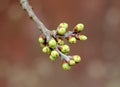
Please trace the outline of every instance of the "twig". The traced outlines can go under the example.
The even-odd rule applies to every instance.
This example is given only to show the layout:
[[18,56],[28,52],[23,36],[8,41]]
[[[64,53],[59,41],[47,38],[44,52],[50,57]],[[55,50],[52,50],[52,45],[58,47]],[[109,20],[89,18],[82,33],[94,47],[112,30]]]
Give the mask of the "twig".
[[[43,52],[46,53],[50,53],[50,58],[52,61],[56,59],[56,55],[59,55],[61,59],[62,61],[63,59],[63,64],[62,66],[64,70],[70,70],[71,66],[78,63],[79,61],[80,63],[81,58],[80,60],[80,56],[76,55],[75,54],[73,59],[72,57],[74,56],[70,56],[64,53],[68,53],[70,49],[69,46],[65,45],[64,46],[64,41],[60,43],[59,41],[56,41],[61,38],[63,39],[67,39],[69,42],[69,43],[73,44],[71,43],[76,43],[76,39],[77,40],[81,39],[79,40],[87,40],[87,37],[85,35],[81,35],[79,38],[80,39],[78,39],[78,34],[81,34],[79,33],[83,30],[84,26],[83,24],[77,24],[74,30],[73,28],[73,31],[70,31],[66,32],[67,27],[68,29],[68,24],[66,23],[61,23],[56,30],[52,31],[51,31],[45,27],[45,25],[41,22],[40,18],[39,20],[38,18],[32,9],[32,8],[29,4],[29,0],[20,0],[20,3],[22,7],[28,14],[31,19],[37,24],[38,28],[42,33],[43,35],[44,33],[45,38],[41,38],[43,37],[39,38],[39,40],[40,44],[44,46],[42,49]],[[59,49],[60,45],[64,47],[61,48],[64,50]],[[57,53],[55,52],[56,50],[57,52]]]
[[[20,0],[20,3],[23,9],[26,10],[29,16],[37,25],[40,31],[46,36],[47,40],[47,43],[51,38],[51,33],[40,20],[41,19],[37,19],[39,18],[37,17],[32,9],[32,8],[29,4],[28,0]],[[69,61],[69,57],[68,59],[67,56],[60,52],[56,46],[57,51],[60,53],[64,60],[65,59],[67,61]],[[55,36],[54,38],[56,38]],[[53,34],[54,36],[54,33]]]
[[70,61],[70,57],[72,56],[68,56],[62,53],[58,48],[57,46],[56,49],[59,53],[61,55],[61,59],[65,59],[68,63]]
[[37,18],[39,17],[37,17],[32,9],[32,8],[29,4],[28,0],[20,0],[20,3],[23,9],[26,10],[29,16],[37,25],[39,30],[46,36],[47,40],[47,43],[51,38],[50,31],[49,31],[41,21],[41,20]]

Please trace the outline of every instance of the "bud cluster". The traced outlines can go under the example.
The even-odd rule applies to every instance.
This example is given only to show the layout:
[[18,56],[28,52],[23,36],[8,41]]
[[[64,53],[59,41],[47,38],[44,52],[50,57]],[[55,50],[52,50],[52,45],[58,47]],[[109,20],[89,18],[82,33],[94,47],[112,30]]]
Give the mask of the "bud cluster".
[[66,39],[70,44],[74,44],[78,41],[76,40],[80,40],[84,41],[88,39],[87,38],[86,36],[81,34],[80,32],[84,30],[84,25],[80,23],[81,24],[78,24],[74,27],[72,31],[67,31],[68,29],[68,24],[66,23],[60,23],[56,30],[51,31],[51,36],[50,40],[46,40],[48,39],[43,35],[40,35],[39,39],[38,40],[40,44],[40,45],[42,48],[42,52],[45,53],[49,54],[49,57],[51,61],[55,61],[59,56],[62,60],[62,67],[63,69],[68,71],[69,70],[70,70],[72,66],[80,62],[81,61],[81,57],[78,55],[68,56],[69,51],[70,53],[70,49],[69,45],[65,44],[64,40]]
[[68,71],[69,70],[70,70],[72,66],[80,62],[81,61],[81,57],[78,55],[72,55],[74,56],[70,56],[69,55],[70,59],[69,61],[64,61],[66,60],[63,61],[62,66],[63,69]]

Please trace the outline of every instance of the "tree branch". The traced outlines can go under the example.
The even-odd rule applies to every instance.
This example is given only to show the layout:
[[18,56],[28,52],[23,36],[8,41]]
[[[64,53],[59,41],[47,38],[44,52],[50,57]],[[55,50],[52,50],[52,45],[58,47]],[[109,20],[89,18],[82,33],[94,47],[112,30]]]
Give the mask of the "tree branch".
[[20,0],[20,3],[23,9],[26,10],[29,16],[37,25],[39,30],[46,36],[47,40],[47,43],[51,38],[50,31],[49,31],[41,21],[41,20],[37,18],[39,17],[37,17],[32,9],[32,8],[29,4],[28,0]]
[[[31,19],[37,24],[38,28],[42,33],[46,37],[39,37],[39,41],[42,47],[43,47],[42,50],[45,53],[47,53],[51,55],[49,56],[52,61],[56,59],[56,58],[60,56],[61,60],[63,61],[63,65],[62,66],[64,70],[70,70],[72,65],[76,64],[81,61],[81,60],[80,56],[77,55],[69,56],[68,53],[70,50],[69,45],[64,44],[63,38],[64,39],[68,40],[68,42],[72,44],[76,43],[77,40],[87,40],[87,37],[85,35],[81,35],[80,32],[84,29],[84,25],[80,23],[81,24],[78,24],[74,27],[72,31],[67,31],[68,25],[67,23],[60,23],[56,30],[51,31],[45,27],[45,26],[38,17],[37,17],[32,9],[32,8],[29,4],[28,0],[20,0],[20,3],[22,7],[28,14]],[[61,38],[63,39],[60,39]]]

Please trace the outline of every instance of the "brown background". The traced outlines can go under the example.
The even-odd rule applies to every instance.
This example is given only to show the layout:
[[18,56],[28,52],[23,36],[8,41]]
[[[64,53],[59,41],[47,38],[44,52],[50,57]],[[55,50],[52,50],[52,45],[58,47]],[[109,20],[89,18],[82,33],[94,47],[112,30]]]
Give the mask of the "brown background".
[[71,54],[80,54],[82,58],[82,62],[75,66],[71,71],[67,72],[63,71],[61,67],[61,63],[60,59],[55,62],[51,62],[46,54],[43,54],[37,40],[40,34],[36,26],[36,24],[31,21],[25,11],[23,11],[19,4],[19,0],[0,0],[0,58],[0,87],[120,87],[120,45],[119,47],[120,42],[119,37],[120,39],[120,0],[30,0],[30,2],[33,7],[35,12],[45,25],[50,29],[56,29],[57,25],[61,22],[65,22],[69,23],[70,31],[77,23],[81,22],[85,24],[85,29],[83,33],[88,36],[88,40],[84,42],[79,42],[75,45],[71,45]]

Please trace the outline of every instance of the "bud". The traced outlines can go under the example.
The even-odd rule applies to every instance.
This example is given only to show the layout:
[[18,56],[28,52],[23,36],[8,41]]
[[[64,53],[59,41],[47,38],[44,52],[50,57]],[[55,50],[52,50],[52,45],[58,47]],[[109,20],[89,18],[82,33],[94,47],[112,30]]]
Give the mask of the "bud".
[[51,61],[55,61],[57,59],[55,58],[54,57],[50,55],[49,57]]
[[69,37],[68,38],[68,42],[72,44],[76,43],[77,41],[75,37],[71,36]]
[[51,50],[48,46],[44,46],[46,47],[43,47],[42,51],[44,52],[42,53],[48,53],[48,55],[51,51]]
[[61,52],[65,54],[69,52],[70,51],[70,47],[67,45],[64,45],[60,46],[60,48]]
[[58,38],[57,41],[58,45],[64,45],[64,41],[60,38]]
[[76,32],[80,32],[83,31],[84,27],[84,25],[80,23],[81,24],[77,24],[73,30]]
[[87,36],[83,35],[79,35],[79,39],[83,41],[87,40]]
[[66,33],[66,29],[64,28],[59,28],[58,27],[57,32],[59,35],[64,35]]
[[52,30],[52,33],[56,33],[56,30]]
[[87,40],[87,36],[78,34],[77,33],[76,38],[83,41]]
[[52,51],[50,56],[51,56],[56,59],[58,56],[59,58],[59,53],[55,50]]
[[81,61],[81,57],[78,55],[74,55],[73,58],[73,60],[77,63]]
[[62,64],[62,68],[67,71],[69,71],[71,68],[71,66],[67,63],[66,62]]
[[39,43],[43,44],[45,41],[45,37],[44,36],[40,36],[38,40],[39,42]]
[[74,60],[70,60],[69,63],[71,66],[74,65],[75,65],[75,61]]
[[52,30],[52,32],[50,32],[54,35],[52,36],[56,35],[56,30]]
[[68,28],[68,24],[66,23],[60,23],[58,27],[60,28],[64,28],[67,29]]
[[40,43],[40,45],[42,48],[46,46],[45,44]]
[[52,38],[49,42],[48,45],[49,43],[49,47],[54,48],[58,45],[57,44],[56,40]]

